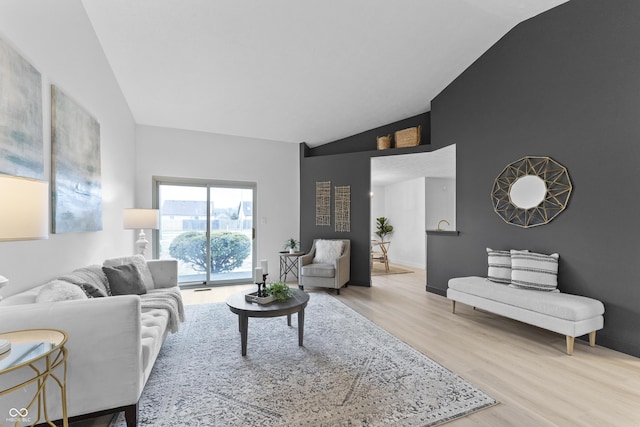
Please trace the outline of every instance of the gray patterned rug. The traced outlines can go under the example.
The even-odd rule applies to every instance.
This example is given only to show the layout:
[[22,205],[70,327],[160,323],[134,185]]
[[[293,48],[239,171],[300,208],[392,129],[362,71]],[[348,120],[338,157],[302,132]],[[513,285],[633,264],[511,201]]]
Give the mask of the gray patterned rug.
[[[292,327],[286,326],[286,317],[263,319],[250,318],[247,357],[241,356],[237,317],[222,303],[186,307],[187,320],[177,334],[169,336],[162,349],[140,400],[139,426],[390,426],[435,426],[496,404],[494,399],[383,330],[330,295],[321,292],[312,294],[305,315],[304,347],[299,347],[297,340],[297,315],[292,316]],[[122,413],[111,427],[126,427]]]

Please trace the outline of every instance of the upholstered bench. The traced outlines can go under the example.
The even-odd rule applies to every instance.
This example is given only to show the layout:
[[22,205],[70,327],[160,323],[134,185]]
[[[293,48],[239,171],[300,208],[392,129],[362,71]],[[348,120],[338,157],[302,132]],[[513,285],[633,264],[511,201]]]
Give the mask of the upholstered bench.
[[550,292],[522,289],[489,280],[483,277],[471,276],[450,279],[448,283],[447,298],[452,299],[452,312],[455,313],[456,302],[462,303],[561,334],[566,336],[567,354],[572,355],[575,337],[589,334],[589,342],[591,346],[595,346],[596,331],[603,328],[604,305],[599,301],[591,298],[559,292]]

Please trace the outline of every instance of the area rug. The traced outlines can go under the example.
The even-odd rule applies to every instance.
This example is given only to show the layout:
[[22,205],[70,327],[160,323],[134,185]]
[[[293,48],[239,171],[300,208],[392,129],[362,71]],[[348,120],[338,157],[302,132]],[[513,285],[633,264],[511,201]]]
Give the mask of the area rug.
[[[304,347],[298,347],[297,316],[292,315],[292,327],[287,327],[286,318],[249,318],[247,357],[242,357],[237,318],[224,303],[190,306],[186,307],[187,320],[177,334],[170,335],[163,346],[140,400],[139,426],[391,426],[435,426],[496,404],[494,399],[390,334],[328,294],[313,292],[305,312]],[[121,413],[111,427],[126,427]]]
[[389,272],[385,271],[384,264],[374,264],[371,271],[371,275],[374,276],[390,275],[395,274],[413,273],[414,271],[394,266],[389,265]]

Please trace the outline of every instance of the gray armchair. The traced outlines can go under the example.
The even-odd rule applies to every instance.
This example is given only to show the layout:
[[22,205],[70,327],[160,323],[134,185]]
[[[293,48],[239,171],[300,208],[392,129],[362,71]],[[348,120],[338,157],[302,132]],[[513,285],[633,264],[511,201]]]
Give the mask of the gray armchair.
[[299,274],[298,278],[299,288],[304,290],[304,286],[333,288],[337,290],[339,296],[341,287],[348,285],[350,274],[350,240],[332,239],[315,239],[312,247],[309,253],[298,258],[298,270]]

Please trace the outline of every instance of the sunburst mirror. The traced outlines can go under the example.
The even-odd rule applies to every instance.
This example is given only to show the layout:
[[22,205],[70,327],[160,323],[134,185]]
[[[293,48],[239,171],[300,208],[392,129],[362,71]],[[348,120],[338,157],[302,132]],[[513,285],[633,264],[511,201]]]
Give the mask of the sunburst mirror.
[[491,195],[495,212],[507,223],[526,228],[545,224],[549,222],[562,212],[566,207],[573,188],[566,168],[549,157],[543,157],[527,156],[507,165],[501,173],[496,177]]

